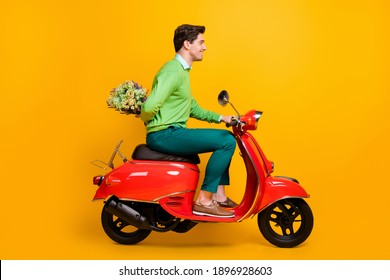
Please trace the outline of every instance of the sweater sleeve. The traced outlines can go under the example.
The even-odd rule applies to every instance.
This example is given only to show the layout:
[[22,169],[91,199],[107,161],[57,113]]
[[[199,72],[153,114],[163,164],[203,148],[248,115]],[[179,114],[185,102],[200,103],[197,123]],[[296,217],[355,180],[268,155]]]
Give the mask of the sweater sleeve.
[[141,108],[141,119],[146,123],[153,119],[153,118],[159,111],[162,106],[170,95],[176,90],[177,84],[177,77],[174,73],[170,72],[163,72],[156,76],[153,86],[152,90],[148,98],[143,104]]
[[191,106],[190,117],[200,120],[209,122],[209,123],[213,122],[214,123],[220,123],[221,115],[218,114],[212,111],[211,111],[204,109],[200,106],[198,104],[194,98],[192,98]]

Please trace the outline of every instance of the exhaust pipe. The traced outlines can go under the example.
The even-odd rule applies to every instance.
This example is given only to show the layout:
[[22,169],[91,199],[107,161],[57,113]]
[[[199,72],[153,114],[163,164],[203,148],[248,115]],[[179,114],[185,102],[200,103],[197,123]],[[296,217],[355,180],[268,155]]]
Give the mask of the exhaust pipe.
[[132,225],[140,229],[152,229],[152,228],[146,217],[143,216],[138,212],[129,206],[121,202],[116,196],[113,196],[108,200],[105,203],[104,209],[108,212],[114,215]]

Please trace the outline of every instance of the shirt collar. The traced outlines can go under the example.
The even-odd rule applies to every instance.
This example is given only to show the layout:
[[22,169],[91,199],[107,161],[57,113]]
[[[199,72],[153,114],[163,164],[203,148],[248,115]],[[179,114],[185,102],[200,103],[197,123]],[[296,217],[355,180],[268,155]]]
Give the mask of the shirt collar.
[[193,68],[192,67],[188,65],[188,64],[184,59],[183,57],[178,54],[176,54],[175,56],[175,60],[176,58],[181,64],[185,70],[189,70]]

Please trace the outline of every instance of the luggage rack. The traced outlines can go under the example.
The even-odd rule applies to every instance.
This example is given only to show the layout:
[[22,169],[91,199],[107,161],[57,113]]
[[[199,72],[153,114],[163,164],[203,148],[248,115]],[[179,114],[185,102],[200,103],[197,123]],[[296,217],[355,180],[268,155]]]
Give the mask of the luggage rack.
[[104,170],[105,170],[108,168],[114,169],[114,165],[113,162],[116,156],[118,153],[124,163],[127,162],[127,158],[121,153],[119,149],[123,141],[124,140],[120,140],[116,146],[114,150],[108,163],[106,163],[100,160],[95,160],[90,163],[92,164]]

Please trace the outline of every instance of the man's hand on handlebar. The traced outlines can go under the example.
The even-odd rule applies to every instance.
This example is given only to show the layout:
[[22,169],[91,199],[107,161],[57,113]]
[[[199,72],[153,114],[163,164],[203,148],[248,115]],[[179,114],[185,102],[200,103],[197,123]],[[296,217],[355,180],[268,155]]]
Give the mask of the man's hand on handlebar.
[[229,126],[233,126],[237,124],[237,120],[235,116],[222,116],[221,121],[226,123],[227,128]]

